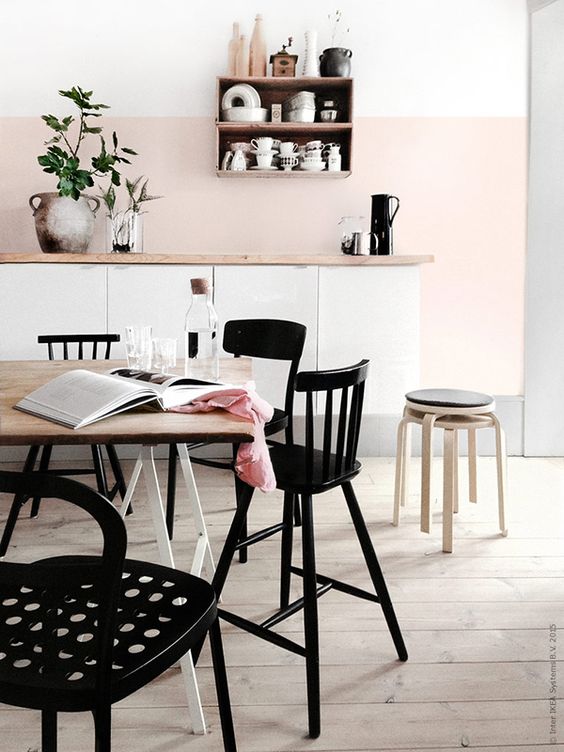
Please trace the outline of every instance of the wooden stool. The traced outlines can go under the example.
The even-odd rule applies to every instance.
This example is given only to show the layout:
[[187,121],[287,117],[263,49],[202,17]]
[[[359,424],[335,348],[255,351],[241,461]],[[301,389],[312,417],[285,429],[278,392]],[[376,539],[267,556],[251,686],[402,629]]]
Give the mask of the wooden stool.
[[458,430],[466,430],[468,435],[469,495],[471,502],[477,502],[477,475],[476,430],[483,428],[494,428],[496,435],[496,452],[499,525],[502,535],[508,535],[505,524],[504,501],[506,482],[506,453],[504,432],[495,413],[495,401],[490,395],[461,390],[445,389],[427,389],[407,393],[403,416],[398,427],[393,524],[399,525],[400,505],[405,506],[407,496],[411,425],[415,423],[422,426],[421,522],[421,531],[429,533],[431,528],[430,497],[432,454],[432,435],[434,427],[444,429],[443,488],[443,552],[453,552],[453,513],[458,511]]

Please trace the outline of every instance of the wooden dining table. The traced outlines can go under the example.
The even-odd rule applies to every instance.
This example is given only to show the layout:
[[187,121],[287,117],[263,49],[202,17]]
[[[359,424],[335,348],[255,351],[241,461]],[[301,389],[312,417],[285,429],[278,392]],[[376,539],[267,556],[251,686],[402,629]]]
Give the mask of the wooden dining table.
[[[138,408],[109,417],[79,429],[74,429],[13,409],[16,403],[31,392],[62,373],[77,369],[105,372],[125,365],[123,361],[0,361],[0,446],[63,445],[142,445],[119,512],[124,516],[141,473],[145,483],[161,564],[174,567],[174,561],[167,530],[162,498],[155,464],[154,449],[159,444],[176,444],[182,472],[192,509],[196,538],[191,573],[199,576],[204,567],[210,580],[214,572],[214,564],[203,514],[189,456],[187,444],[207,442],[235,444],[254,440],[254,427],[251,421],[220,410],[209,412],[183,413]],[[181,663],[194,733],[205,733],[205,724],[192,661],[190,654]],[[220,381],[241,385],[252,377],[251,360],[246,358],[226,358],[220,360]]]

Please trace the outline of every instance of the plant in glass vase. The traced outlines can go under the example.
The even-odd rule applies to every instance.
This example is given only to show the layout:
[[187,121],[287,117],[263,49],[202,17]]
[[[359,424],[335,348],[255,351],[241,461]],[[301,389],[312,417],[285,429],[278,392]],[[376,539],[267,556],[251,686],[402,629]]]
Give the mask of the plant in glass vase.
[[[94,227],[94,214],[99,205],[98,199],[82,192],[94,184],[94,177],[109,176],[112,185],[120,186],[119,165],[130,164],[128,156],[137,154],[133,149],[119,146],[116,132],[112,133],[111,147],[107,145],[102,133],[102,126],[92,124],[92,118],[100,118],[108,105],[92,101],[92,91],[87,91],[76,85],[68,90],[59,90],[60,95],[74,104],[78,109],[78,118],[72,115],[58,117],[52,114],[43,115],[42,119],[53,132],[53,136],[45,143],[48,150],[37,158],[44,172],[55,175],[58,179],[56,192],[34,194],[30,199],[30,204],[34,211],[38,238],[43,252],[85,252],[91,239]],[[80,150],[89,134],[99,136],[100,144],[98,152],[92,156],[88,165],[81,163]]]
[[100,197],[107,210],[106,243],[106,250],[110,252],[127,253],[143,253],[143,216],[142,205],[147,202],[163,197],[148,194],[148,179],[142,176],[131,181],[126,179],[125,184],[128,197],[128,206],[124,209],[118,209],[116,191],[112,184],[107,191],[101,193]]

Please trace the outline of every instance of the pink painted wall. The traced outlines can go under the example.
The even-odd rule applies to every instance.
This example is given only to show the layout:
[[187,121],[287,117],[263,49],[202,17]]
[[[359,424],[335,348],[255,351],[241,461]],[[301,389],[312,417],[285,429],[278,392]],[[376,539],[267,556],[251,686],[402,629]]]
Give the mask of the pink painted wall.
[[[219,180],[214,173],[214,121],[208,117],[145,117],[141,118],[106,118],[105,130],[117,129],[121,142],[140,152],[130,175],[148,174],[152,192],[165,195],[165,199],[150,204],[145,220],[146,252],[188,253],[192,252],[339,253],[337,221],[345,214],[369,214],[370,193],[393,193],[402,199],[395,232],[395,253],[433,253],[436,263],[422,267],[422,384],[452,385],[515,395],[523,391],[523,350],[527,125],[524,117],[360,117],[355,120],[353,176],[346,180]],[[54,189],[54,179],[42,173],[36,161],[47,131],[39,118],[0,118],[0,143],[10,145],[2,154],[0,189],[0,252],[38,252],[38,247],[27,197],[36,192]],[[91,251],[100,252],[104,247],[103,223],[100,218]]]

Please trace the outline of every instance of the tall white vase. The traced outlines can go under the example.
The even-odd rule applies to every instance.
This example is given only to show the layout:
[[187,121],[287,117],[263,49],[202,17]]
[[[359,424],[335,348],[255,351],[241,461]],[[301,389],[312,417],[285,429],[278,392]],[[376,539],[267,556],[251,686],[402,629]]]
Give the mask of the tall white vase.
[[302,74],[303,76],[318,77],[320,75],[319,71],[317,47],[317,31],[313,30],[305,31],[305,49],[304,64]]

